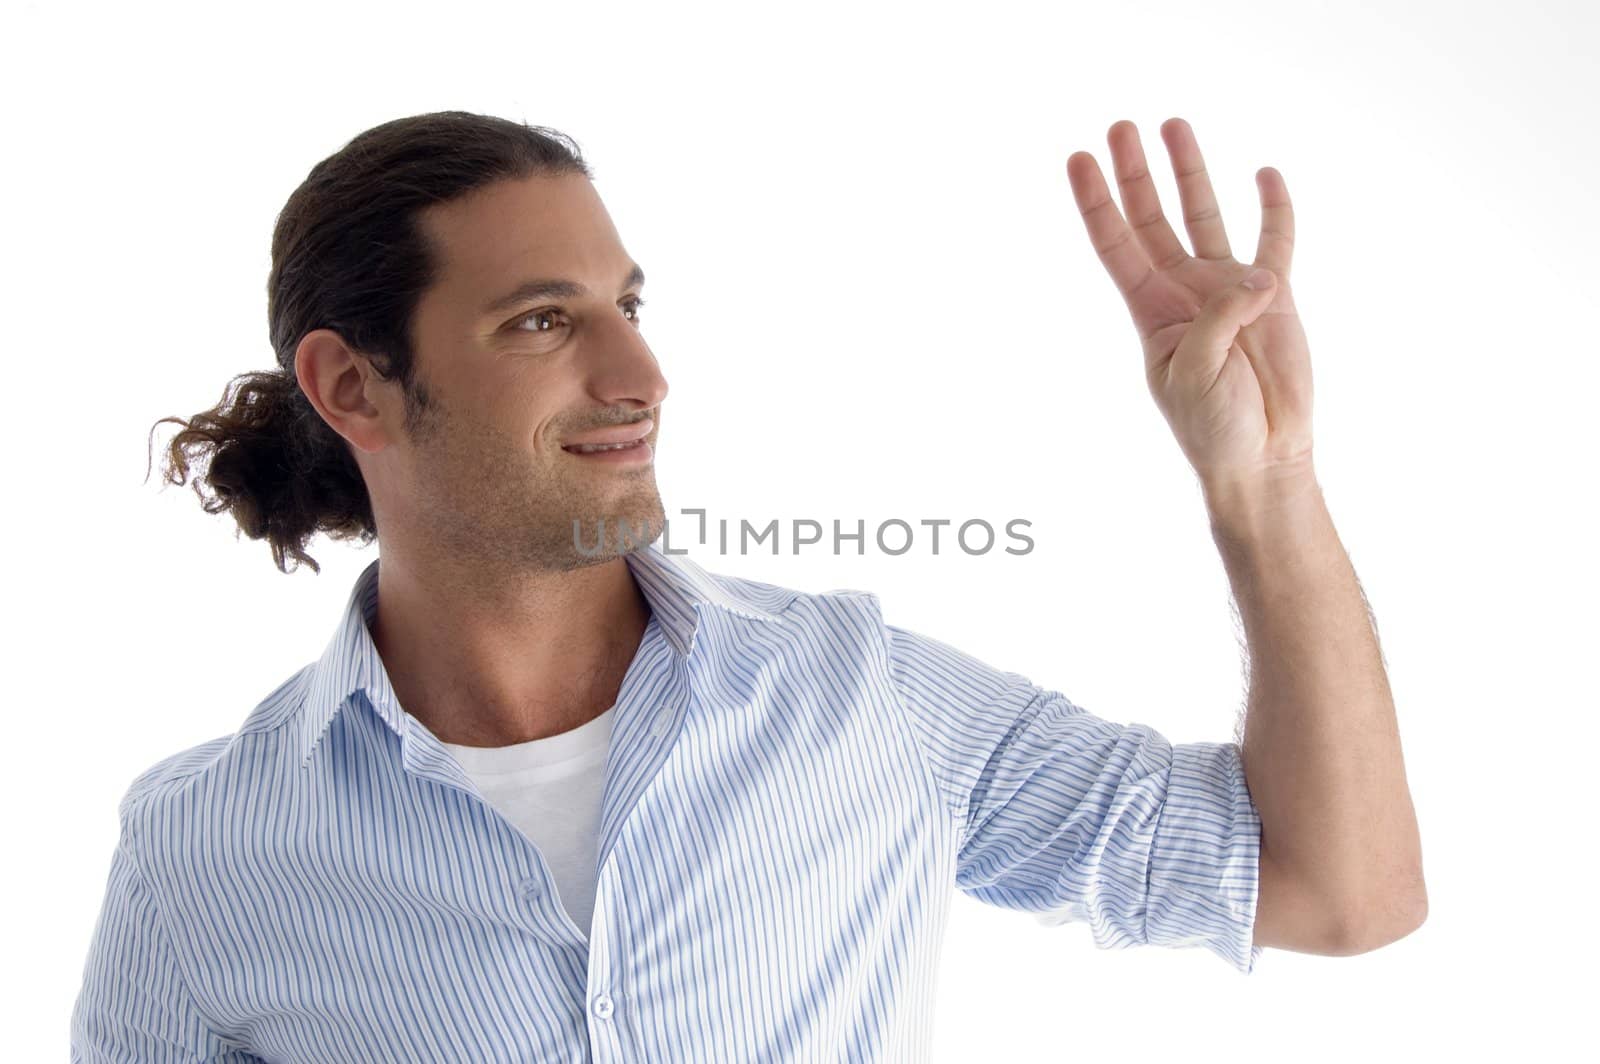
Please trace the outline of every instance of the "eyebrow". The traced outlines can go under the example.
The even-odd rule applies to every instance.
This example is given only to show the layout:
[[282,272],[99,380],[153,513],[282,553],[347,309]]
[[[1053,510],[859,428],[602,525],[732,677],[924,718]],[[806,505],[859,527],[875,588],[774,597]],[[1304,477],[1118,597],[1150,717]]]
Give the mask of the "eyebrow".
[[[510,292],[490,302],[483,308],[482,313],[487,315],[502,311],[523,302],[544,298],[580,298],[589,295],[587,287],[577,282],[564,279],[541,279],[524,282]],[[643,285],[645,278],[643,269],[635,262],[620,286],[623,290]]]

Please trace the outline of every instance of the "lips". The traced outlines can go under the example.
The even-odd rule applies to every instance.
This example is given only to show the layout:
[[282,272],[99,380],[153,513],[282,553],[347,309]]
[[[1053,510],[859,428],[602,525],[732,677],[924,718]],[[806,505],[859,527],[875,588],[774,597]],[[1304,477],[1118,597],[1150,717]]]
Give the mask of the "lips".
[[636,450],[646,446],[641,440],[628,443],[616,444],[587,444],[562,448],[570,453],[582,455],[604,453],[615,451]]
[[593,453],[597,450],[618,449],[618,445],[636,445],[648,435],[654,427],[654,419],[647,419],[630,425],[619,426],[562,443],[562,449],[574,453]]

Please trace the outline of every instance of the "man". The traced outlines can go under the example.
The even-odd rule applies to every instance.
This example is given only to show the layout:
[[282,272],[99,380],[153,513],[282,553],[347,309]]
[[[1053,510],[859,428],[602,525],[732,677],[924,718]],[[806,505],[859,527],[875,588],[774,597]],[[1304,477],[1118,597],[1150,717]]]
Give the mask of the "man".
[[1162,216],[1131,122],[1109,132],[1130,230],[1086,152],[1068,159],[1068,175],[1092,240],[1139,328],[1151,390],[1198,475],[1251,644],[1253,673],[1244,743],[1172,744],[1145,725],[1118,725],[932,638],[884,623],[873,594],[811,594],[712,573],[654,544],[666,519],[653,474],[667,384],[641,329],[642,272],[625,250],[574,148],[522,124],[451,111],[385,123],[317,166],[287,203],[274,235],[268,311],[280,366],[192,420],[170,446],[180,483],[187,447],[211,453],[207,481],[244,530],[297,559],[314,531],[381,541],[323,655],[271,692],[233,733],[162,760],[135,779],[119,808],[121,834],[72,1021],[73,1059],[202,1061],[915,1059],[927,1054],[936,963],[951,887],[1049,923],[1086,922],[1098,947],[1203,946],[1248,974],[1265,945],[1335,956],[1371,950],[1414,930],[1426,912],[1419,842],[1375,634],[1311,471],[1309,358],[1288,287],[1293,218],[1281,176],[1260,170],[1264,223],[1253,269],[1232,259],[1192,133],[1179,119],[1163,125],[1197,257],[1185,253]]

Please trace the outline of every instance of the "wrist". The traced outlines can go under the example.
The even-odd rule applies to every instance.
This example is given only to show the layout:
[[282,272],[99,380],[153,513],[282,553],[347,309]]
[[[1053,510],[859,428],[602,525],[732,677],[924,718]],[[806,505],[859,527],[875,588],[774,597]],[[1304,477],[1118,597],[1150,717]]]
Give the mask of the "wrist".
[[1321,489],[1309,457],[1304,460],[1245,475],[1201,477],[1201,487],[1213,533],[1234,543],[1247,544],[1288,531],[1302,518],[1315,514],[1324,504]]

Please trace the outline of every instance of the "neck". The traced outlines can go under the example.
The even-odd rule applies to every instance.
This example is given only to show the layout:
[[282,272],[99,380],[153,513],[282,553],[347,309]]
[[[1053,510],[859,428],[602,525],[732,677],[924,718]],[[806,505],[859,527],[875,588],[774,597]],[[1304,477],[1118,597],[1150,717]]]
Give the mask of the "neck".
[[637,651],[650,616],[649,606],[623,558],[570,570],[517,573],[507,577],[463,583],[460,572],[416,567],[384,554],[380,561],[378,603],[371,634],[401,706],[444,742],[479,747],[502,746],[557,735],[594,719],[614,704],[624,676]]

